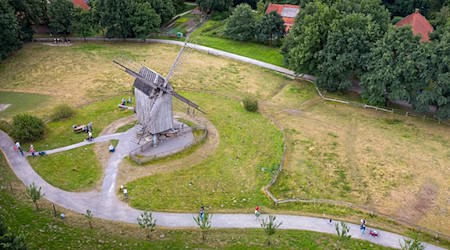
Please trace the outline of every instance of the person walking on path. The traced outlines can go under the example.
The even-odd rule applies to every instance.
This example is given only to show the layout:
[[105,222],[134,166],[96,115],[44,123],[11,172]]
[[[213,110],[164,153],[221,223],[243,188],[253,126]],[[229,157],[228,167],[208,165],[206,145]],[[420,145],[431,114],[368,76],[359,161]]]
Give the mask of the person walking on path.
[[126,187],[123,187],[123,192],[125,200],[127,200],[128,196],[128,192]]
[[15,144],[15,148],[19,150],[22,155],[23,157],[24,155],[23,151],[19,142],[17,141]]
[[35,150],[33,145],[31,143],[30,146],[29,153],[31,153],[34,158],[35,156]]
[[258,219],[260,215],[260,209],[258,205],[257,205],[255,209],[255,213],[256,219]]
[[360,226],[361,234],[364,234],[366,227],[365,223],[366,225],[366,223],[365,219],[361,219],[361,225]]
[[203,221],[204,215],[204,206],[201,206],[200,210],[200,214],[199,215],[202,221]]
[[90,130],[88,133],[88,138],[87,139],[88,141],[92,141],[93,139],[92,133]]

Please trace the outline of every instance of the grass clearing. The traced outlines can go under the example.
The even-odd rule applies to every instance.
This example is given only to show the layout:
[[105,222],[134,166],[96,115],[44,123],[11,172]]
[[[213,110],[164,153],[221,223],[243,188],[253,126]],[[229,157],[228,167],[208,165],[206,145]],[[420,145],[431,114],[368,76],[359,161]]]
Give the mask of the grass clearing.
[[244,56],[265,62],[279,66],[284,66],[282,54],[280,52],[280,48],[267,46],[262,44],[247,42],[242,42],[236,41],[223,37],[224,21],[217,21],[209,20],[193,33],[192,32],[191,38],[192,42],[209,47]]
[[44,139],[34,143],[36,150],[42,151],[61,147],[84,141],[87,137],[87,133],[74,133],[71,126],[75,124],[79,125],[83,124],[86,125],[90,122],[93,122],[93,136],[95,137],[107,126],[114,121],[124,117],[129,116],[133,112],[126,110],[117,109],[117,103],[120,102],[120,97],[116,97],[107,100],[94,103],[84,106],[76,110],[76,114],[71,118],[59,121],[49,122],[47,125],[47,132]]
[[[450,135],[449,127],[424,122],[417,119],[382,113],[312,99],[300,105],[288,95],[289,91],[283,90],[266,108],[270,113],[274,113],[285,129],[288,140],[288,162],[272,190],[278,198],[317,198],[348,201],[356,204],[363,205],[378,211],[445,233],[450,233],[446,226],[450,221],[449,215],[445,213],[450,207],[445,197],[449,186],[448,172],[448,158]],[[286,107],[294,107],[296,111],[280,109]]]
[[94,188],[100,181],[102,177],[102,168],[99,163],[93,150],[94,145],[89,145],[63,152],[44,156],[30,157],[29,162],[37,173],[50,184],[67,191],[85,191]]
[[[159,174],[139,179],[127,184],[130,196],[129,201],[131,206],[142,209],[177,211],[194,211],[203,205],[217,209],[228,209],[248,207],[252,207],[256,204],[268,204],[269,202],[260,191],[261,187],[267,183],[280,160],[283,148],[281,133],[265,118],[261,114],[246,112],[239,102],[225,98],[201,94],[189,94],[187,96],[198,102],[200,106],[205,108],[208,114],[207,118],[214,124],[220,135],[220,144],[215,153],[201,163],[186,169],[166,174]],[[163,184],[168,182],[173,183],[170,185]]]
[[[50,97],[46,95],[36,94],[30,93],[10,92],[0,91],[0,104],[12,104],[8,108],[0,112],[0,119],[8,119],[17,114],[25,112],[32,112],[36,110],[46,106],[50,101]],[[0,84],[0,88],[2,87]]]

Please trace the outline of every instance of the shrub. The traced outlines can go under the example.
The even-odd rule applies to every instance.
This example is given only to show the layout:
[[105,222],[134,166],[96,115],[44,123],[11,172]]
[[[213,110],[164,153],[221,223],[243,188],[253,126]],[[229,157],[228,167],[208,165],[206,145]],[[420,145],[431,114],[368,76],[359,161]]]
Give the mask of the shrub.
[[41,139],[45,132],[45,125],[42,119],[28,114],[20,114],[13,117],[13,120],[11,134],[14,139],[25,142],[35,141]]
[[257,112],[258,110],[258,101],[255,97],[249,96],[248,96],[243,99],[243,105],[246,110],[250,112]]
[[54,121],[66,119],[71,117],[75,114],[75,110],[70,106],[66,104],[62,104],[55,107],[51,116],[51,120]]
[[0,120],[0,130],[1,130],[8,134],[11,132],[11,124],[10,124],[5,120]]

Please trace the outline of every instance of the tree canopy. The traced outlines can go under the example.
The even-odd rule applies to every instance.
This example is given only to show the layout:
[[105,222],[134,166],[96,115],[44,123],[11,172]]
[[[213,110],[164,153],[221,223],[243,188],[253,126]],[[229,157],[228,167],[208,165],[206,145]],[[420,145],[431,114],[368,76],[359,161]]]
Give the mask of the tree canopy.
[[72,2],[65,0],[51,0],[48,9],[49,21],[49,25],[53,32],[59,33],[63,33],[64,38],[68,32],[69,34],[73,19],[73,13],[74,7]]
[[235,40],[242,41],[246,41],[254,39],[255,30],[256,22],[256,18],[251,8],[248,4],[241,4],[236,7],[233,11],[231,16],[227,20],[225,31],[225,35]]
[[271,45],[275,41],[281,40],[285,35],[286,31],[282,17],[276,12],[271,12],[270,14],[264,15],[260,21],[256,25],[256,40],[260,42],[269,42]]
[[9,56],[11,53],[21,47],[21,41],[19,35],[19,24],[17,19],[14,13],[14,9],[9,5],[7,0],[0,0],[0,60],[2,60]]

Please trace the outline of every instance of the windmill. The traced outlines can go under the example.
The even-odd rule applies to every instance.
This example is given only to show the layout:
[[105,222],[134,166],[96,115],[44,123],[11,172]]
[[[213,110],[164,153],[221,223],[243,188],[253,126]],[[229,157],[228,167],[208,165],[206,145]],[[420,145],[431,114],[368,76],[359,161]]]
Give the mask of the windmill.
[[169,71],[167,78],[153,70],[124,57],[114,59],[113,62],[122,68],[128,74],[135,78],[134,83],[134,87],[136,110],[135,108],[139,124],[137,139],[133,141],[140,145],[140,139],[152,136],[153,145],[156,146],[158,141],[158,136],[175,130],[173,121],[172,96],[193,108],[203,113],[199,106],[193,102],[179,94],[174,90],[169,81],[174,74],[177,67],[182,64],[182,57],[183,53],[188,46],[188,36],[183,46],[178,54],[176,59]]

